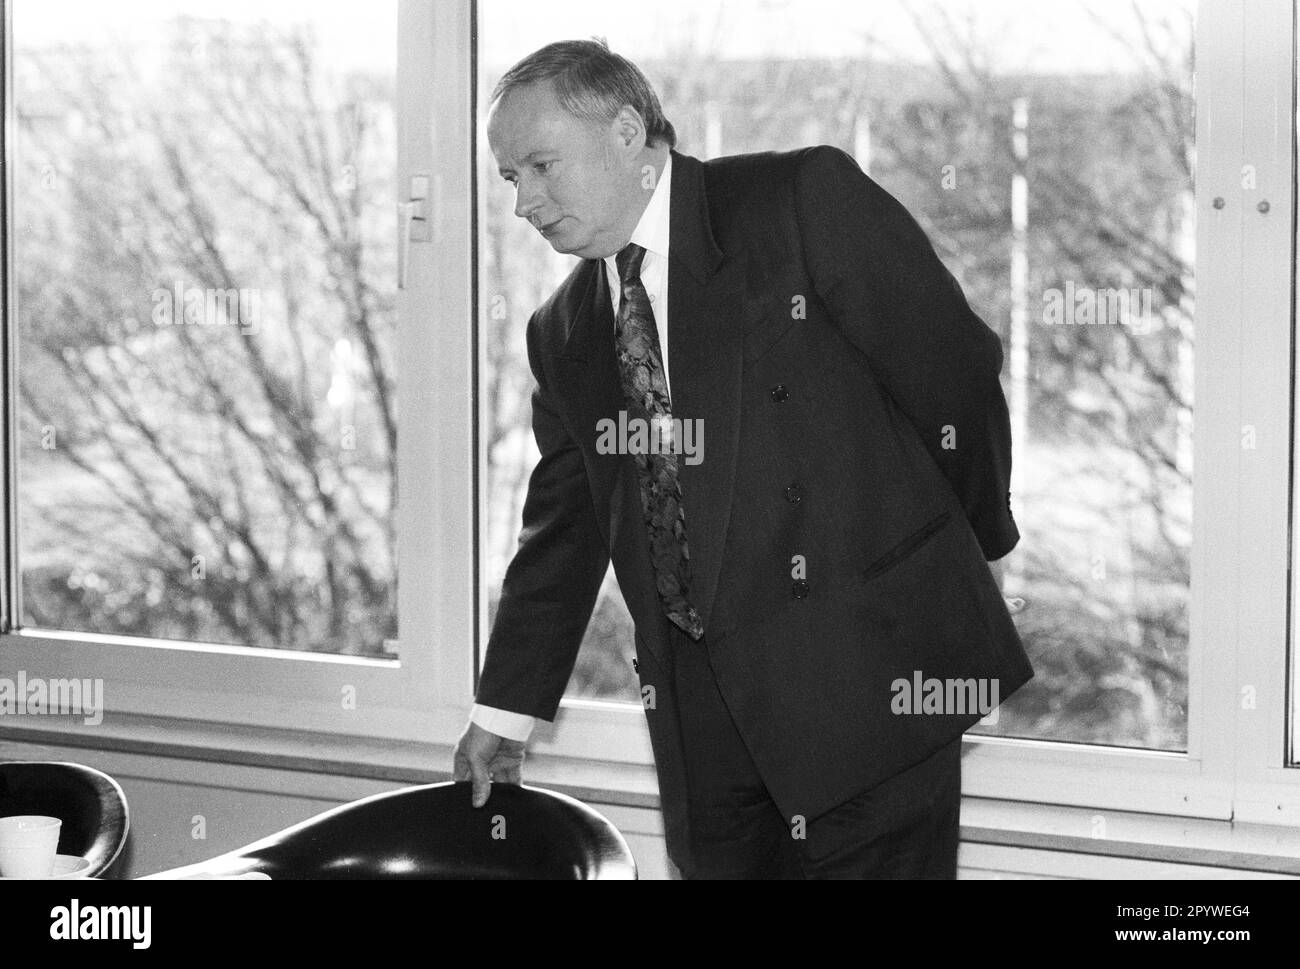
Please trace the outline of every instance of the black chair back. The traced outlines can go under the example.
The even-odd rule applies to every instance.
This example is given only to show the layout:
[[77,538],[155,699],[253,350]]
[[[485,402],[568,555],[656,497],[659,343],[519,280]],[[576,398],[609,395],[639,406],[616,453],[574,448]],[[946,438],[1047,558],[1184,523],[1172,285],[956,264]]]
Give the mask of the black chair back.
[[0,817],[18,815],[41,815],[59,818],[62,822],[58,850],[60,854],[84,857],[90,862],[86,877],[99,877],[114,863],[126,842],[129,831],[129,810],[122,788],[107,774],[81,764],[61,762],[0,762]]
[[551,791],[513,785],[494,784],[487,806],[472,808],[469,782],[412,787],[377,795],[335,808],[252,844],[201,863],[148,876],[152,878],[230,877],[259,872],[276,879],[635,879],[635,864],[624,838],[605,817],[575,799]]

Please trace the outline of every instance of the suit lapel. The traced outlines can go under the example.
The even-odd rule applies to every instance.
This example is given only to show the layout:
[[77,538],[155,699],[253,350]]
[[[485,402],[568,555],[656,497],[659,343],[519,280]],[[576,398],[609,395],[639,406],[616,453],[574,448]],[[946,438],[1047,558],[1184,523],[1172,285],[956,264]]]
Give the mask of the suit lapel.
[[668,280],[670,393],[674,418],[700,421],[703,431],[702,461],[694,466],[679,458],[679,475],[686,512],[686,532],[692,566],[691,600],[701,615],[707,635],[719,578],[731,510],[739,433],[745,266],[742,258],[724,256],[712,233],[705,190],[703,164],[697,159],[674,152],[670,210],[670,251]]
[[588,454],[594,474],[593,497],[597,508],[610,508],[609,516],[597,515],[599,524],[609,546],[614,547],[626,517],[624,511],[629,481],[635,486],[635,467],[626,455],[600,454],[595,449],[598,423],[605,418],[618,422],[619,411],[625,408],[617,368],[613,336],[614,322],[609,292],[602,263],[598,260],[589,260],[586,292],[572,321],[562,354],[557,358],[565,395],[570,397],[572,415],[580,445]]

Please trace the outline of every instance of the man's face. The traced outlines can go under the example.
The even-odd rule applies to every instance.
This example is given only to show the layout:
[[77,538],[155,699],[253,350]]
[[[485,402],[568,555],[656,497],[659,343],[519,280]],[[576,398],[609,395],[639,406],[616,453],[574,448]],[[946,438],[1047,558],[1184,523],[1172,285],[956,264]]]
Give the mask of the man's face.
[[508,91],[493,107],[488,122],[488,143],[502,175],[516,187],[515,215],[528,220],[557,251],[590,259],[608,257],[625,245],[648,198],[640,189],[637,160],[644,145],[644,132],[618,118],[605,127],[573,117],[559,103],[548,80]]

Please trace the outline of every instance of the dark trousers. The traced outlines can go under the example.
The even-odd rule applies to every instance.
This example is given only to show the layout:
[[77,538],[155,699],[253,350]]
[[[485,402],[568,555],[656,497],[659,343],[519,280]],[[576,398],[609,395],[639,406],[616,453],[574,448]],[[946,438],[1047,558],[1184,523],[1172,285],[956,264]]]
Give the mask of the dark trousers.
[[784,818],[770,796],[718,690],[704,641],[693,642],[673,626],[673,678],[686,764],[691,869],[682,876],[697,879],[955,879],[959,833],[961,737],[911,768],[812,819]]

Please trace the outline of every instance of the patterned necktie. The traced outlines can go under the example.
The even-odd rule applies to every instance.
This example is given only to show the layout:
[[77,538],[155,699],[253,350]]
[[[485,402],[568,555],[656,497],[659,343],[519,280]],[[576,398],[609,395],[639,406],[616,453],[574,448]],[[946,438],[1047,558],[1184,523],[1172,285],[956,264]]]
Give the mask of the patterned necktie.
[[[663,446],[645,451],[665,450],[669,453],[638,453],[634,455],[639,475],[642,507],[650,542],[650,551],[659,598],[667,617],[696,642],[704,633],[701,618],[688,599],[691,578],[676,449]],[[645,249],[630,243],[615,257],[621,284],[621,299],[616,322],[616,350],[624,395],[634,410],[642,410],[662,428],[671,427],[671,409],[656,326],[648,295],[639,276]],[[661,440],[671,440],[670,434],[661,434]]]

